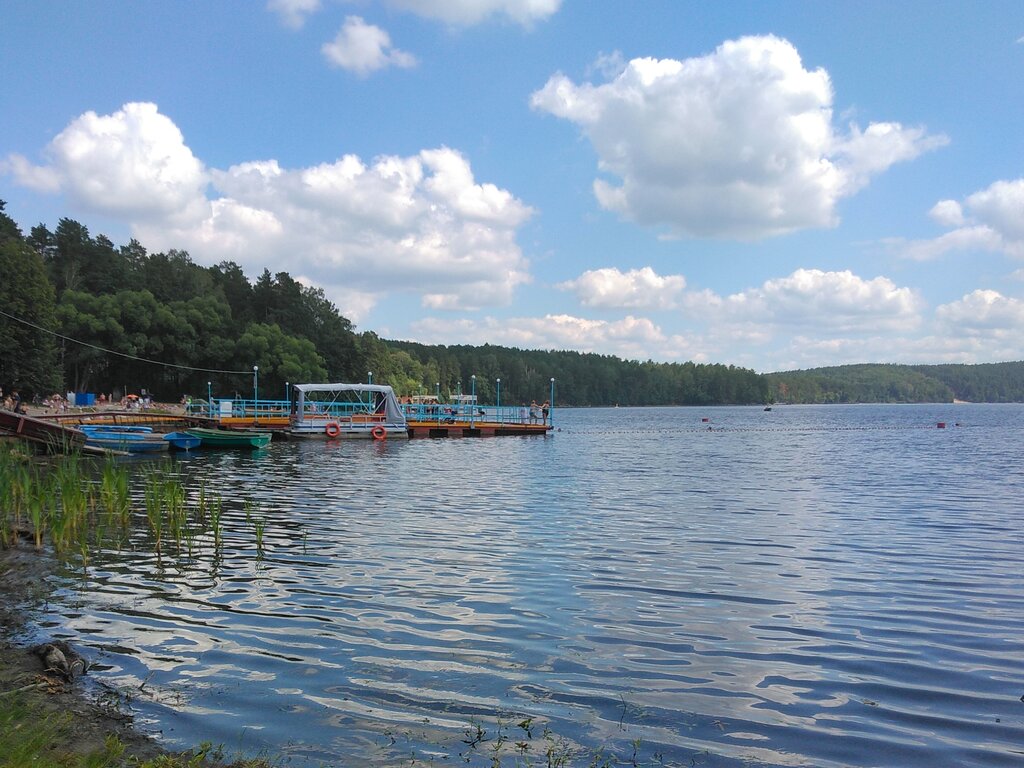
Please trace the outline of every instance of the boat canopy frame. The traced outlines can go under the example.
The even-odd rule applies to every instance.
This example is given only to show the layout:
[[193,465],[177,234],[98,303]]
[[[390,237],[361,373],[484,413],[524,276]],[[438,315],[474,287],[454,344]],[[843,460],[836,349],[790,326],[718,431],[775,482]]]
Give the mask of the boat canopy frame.
[[[375,384],[328,383],[324,384],[299,384],[293,385],[297,394],[295,415],[299,421],[313,414],[307,411],[307,401],[330,412],[340,407],[350,409],[356,406],[366,408],[369,412],[383,417],[384,422],[391,424],[405,424],[406,416],[391,386]],[[323,398],[309,397],[317,394],[329,395]],[[370,396],[364,401],[362,395]]]

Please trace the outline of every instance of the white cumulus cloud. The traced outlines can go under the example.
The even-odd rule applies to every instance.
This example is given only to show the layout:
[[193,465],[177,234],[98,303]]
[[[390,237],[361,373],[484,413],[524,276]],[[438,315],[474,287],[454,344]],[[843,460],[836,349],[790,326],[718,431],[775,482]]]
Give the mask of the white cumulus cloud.
[[1021,300],[1005,296],[994,290],[978,289],[953,302],[939,306],[936,310],[936,318],[949,329],[961,334],[974,335],[1011,335],[1024,341],[1024,304]]
[[659,276],[650,266],[623,272],[616,268],[606,268],[586,271],[576,279],[559,284],[559,288],[574,292],[585,307],[667,309],[673,308],[686,285],[685,277],[681,275]]
[[864,279],[847,270],[830,272],[814,269],[798,269],[788,276],[765,281],[761,286],[724,297],[705,291],[687,295],[687,306],[692,315],[706,317],[710,314],[720,323],[750,323],[757,327],[769,326],[815,328],[831,334],[864,334],[886,330],[908,331],[919,325],[923,302],[913,289],[898,286],[886,277]]
[[579,85],[558,73],[530,98],[532,106],[577,124],[595,148],[603,177],[594,181],[594,192],[601,206],[645,225],[667,227],[669,234],[754,239],[809,228],[835,225],[837,201],[863,187],[873,175],[945,143],[948,139],[894,123],[873,123],[863,130],[853,125],[843,134],[832,123],[833,90],[825,69],[806,70],[796,49],[790,42],[770,35],[727,41],[707,56],[684,60],[635,58],[607,83]]
[[270,11],[277,13],[285,25],[295,29],[301,28],[304,24],[307,17],[319,10],[321,5],[320,0],[268,0],[267,7]]
[[554,349],[611,354],[626,359],[647,359],[653,356],[660,360],[696,358],[689,340],[682,336],[666,334],[660,327],[649,319],[630,315],[614,321],[588,319],[567,314],[549,314],[541,317],[486,318],[482,320],[427,318],[413,323],[413,332],[422,343],[458,343],[477,344],[490,343],[529,349]]
[[63,191],[86,209],[144,220],[155,218],[181,220],[198,215],[208,177],[206,169],[185,144],[180,129],[151,103],[130,103],[114,114],[102,116],[90,111],[75,119],[53,139],[44,152],[50,164],[37,167],[19,155],[10,156],[6,164],[19,184],[44,192]]
[[44,150],[50,164],[35,166],[23,158],[9,158],[4,166],[17,182],[44,191],[63,190],[89,210],[123,219],[150,249],[184,248],[201,264],[233,259],[254,276],[264,268],[283,269],[324,287],[342,310],[364,315],[378,298],[395,291],[413,295],[430,308],[463,309],[509,304],[517,287],[530,281],[529,266],[516,241],[517,230],[534,212],[507,190],[476,180],[468,160],[456,150],[445,147],[427,149],[410,156],[381,156],[367,163],[353,154],[311,167],[287,169],[274,160],[247,161],[224,170],[205,167],[190,151],[177,127],[152,104],[128,104],[112,115],[100,116],[90,112],[76,119]]
[[1003,254],[1024,259],[1024,178],[996,181],[987,188],[969,195],[962,203],[952,200],[941,200],[930,210],[930,216],[940,225],[953,228],[936,238],[906,242],[896,241],[896,245],[906,257],[918,260],[934,259],[946,253],[972,250]]
[[393,47],[388,33],[379,27],[366,23],[360,16],[349,16],[333,41],[326,43],[322,46],[322,52],[330,64],[363,76],[388,67],[410,68],[416,65],[416,58],[411,54]]
[[524,26],[528,26],[537,21],[543,21],[558,11],[562,0],[386,0],[386,4],[391,7],[411,12],[422,17],[436,19],[455,26],[472,26],[493,18],[504,18]]

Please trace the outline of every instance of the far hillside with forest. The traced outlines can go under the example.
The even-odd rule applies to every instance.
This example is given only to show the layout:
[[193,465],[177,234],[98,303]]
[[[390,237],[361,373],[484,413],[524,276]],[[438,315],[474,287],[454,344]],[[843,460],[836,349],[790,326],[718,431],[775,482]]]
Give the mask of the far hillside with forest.
[[766,374],[777,402],[804,403],[891,403],[968,401],[973,402],[1024,402],[1024,362],[967,365],[963,364],[919,365],[875,364],[850,365]]

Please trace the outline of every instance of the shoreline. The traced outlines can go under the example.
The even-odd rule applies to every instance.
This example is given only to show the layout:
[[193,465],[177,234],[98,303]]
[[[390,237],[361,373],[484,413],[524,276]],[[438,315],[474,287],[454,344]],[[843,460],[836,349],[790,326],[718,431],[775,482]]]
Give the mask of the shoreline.
[[55,724],[45,751],[63,762],[70,756],[83,760],[90,755],[103,752],[109,737],[114,736],[124,747],[122,761],[140,762],[175,754],[159,746],[157,740],[134,727],[133,716],[121,708],[121,696],[103,702],[87,691],[81,678],[68,682],[45,673],[41,660],[33,653],[31,635],[38,630],[34,623],[33,613],[49,598],[49,578],[56,569],[52,554],[47,548],[38,551],[30,544],[21,543],[0,550],[0,698],[3,708],[16,703],[24,706],[26,717],[38,721],[51,721]]

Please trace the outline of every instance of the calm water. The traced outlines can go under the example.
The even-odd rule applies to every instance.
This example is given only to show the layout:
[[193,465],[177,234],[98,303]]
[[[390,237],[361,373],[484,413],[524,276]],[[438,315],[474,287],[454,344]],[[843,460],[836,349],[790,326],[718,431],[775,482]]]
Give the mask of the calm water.
[[[204,740],[302,765],[466,764],[537,765],[571,753],[570,766],[613,759],[638,765],[1017,766],[1024,764],[1024,668],[1023,406],[940,405],[691,409],[556,410],[558,433],[549,437],[337,443],[277,443],[258,453],[210,453],[172,463],[175,470],[225,496],[226,535],[221,558],[205,550],[188,562],[161,568],[143,548],[97,558],[86,584],[71,576],[46,617],[46,631],[74,638],[100,666],[93,680],[129,695],[138,720],[181,748]],[[267,521],[262,559],[240,501],[257,501]],[[132,463],[140,478],[153,464]]]

